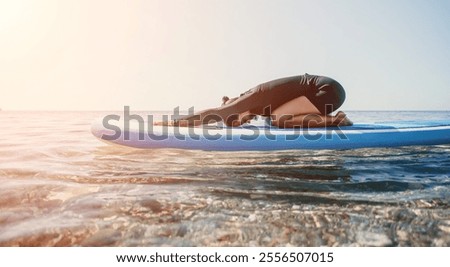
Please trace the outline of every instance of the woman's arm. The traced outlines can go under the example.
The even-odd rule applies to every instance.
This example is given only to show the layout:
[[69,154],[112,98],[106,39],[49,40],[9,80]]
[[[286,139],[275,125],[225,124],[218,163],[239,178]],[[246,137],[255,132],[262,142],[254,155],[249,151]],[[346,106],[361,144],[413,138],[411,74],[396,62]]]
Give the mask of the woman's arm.
[[195,114],[183,116],[173,121],[173,125],[182,127],[197,126],[210,123],[217,122],[223,120],[221,116],[219,115],[218,114],[218,108],[212,108],[195,113]]
[[248,110],[242,113],[238,113],[232,112],[230,113],[228,109],[224,110],[220,108],[214,108],[212,109],[204,110],[195,114],[181,117],[171,123],[175,126],[186,127],[192,126],[196,126],[222,121],[228,126],[236,127],[246,122],[254,117],[254,115],[252,116]]
[[186,127],[193,126],[197,126],[201,125],[220,121],[224,121],[227,126],[239,126],[244,123],[248,121],[257,115],[252,113],[251,110],[258,104],[258,100],[254,96],[253,94],[247,94],[240,97],[236,98],[229,102],[219,107],[205,110],[195,113],[195,114],[183,116],[178,119],[177,120],[165,123],[157,123],[154,125],[164,125]]
[[257,116],[247,111],[240,113],[228,113],[230,109],[211,108],[213,109],[209,109],[201,111],[192,115],[183,116],[173,121],[157,122],[153,125],[160,125],[185,127],[189,127],[212,123],[222,121],[228,126],[232,127],[236,127],[241,125],[247,122]]
[[[196,126],[213,122],[222,120],[220,118],[220,117],[213,115],[216,114],[216,108],[212,108],[214,109],[209,109],[198,112],[194,114],[186,115],[172,121],[167,121],[155,122],[154,125],[165,126],[178,126],[183,127]],[[211,120],[214,119],[216,120]]]

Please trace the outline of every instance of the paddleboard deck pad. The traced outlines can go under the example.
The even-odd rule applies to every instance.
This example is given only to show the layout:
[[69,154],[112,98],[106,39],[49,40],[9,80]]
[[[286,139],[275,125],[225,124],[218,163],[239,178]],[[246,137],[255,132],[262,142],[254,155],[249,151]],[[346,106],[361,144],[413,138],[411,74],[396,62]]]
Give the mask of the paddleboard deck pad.
[[155,126],[133,120],[126,123],[122,120],[108,120],[100,119],[93,122],[91,129],[92,134],[101,140],[109,143],[138,148],[150,149],[165,148],[190,149],[218,151],[258,151],[304,149],[348,149],[421,145],[433,145],[450,144],[450,120],[430,121],[404,121],[356,124],[352,126],[317,128],[280,129],[276,127],[248,125],[233,128],[216,126],[184,127]]

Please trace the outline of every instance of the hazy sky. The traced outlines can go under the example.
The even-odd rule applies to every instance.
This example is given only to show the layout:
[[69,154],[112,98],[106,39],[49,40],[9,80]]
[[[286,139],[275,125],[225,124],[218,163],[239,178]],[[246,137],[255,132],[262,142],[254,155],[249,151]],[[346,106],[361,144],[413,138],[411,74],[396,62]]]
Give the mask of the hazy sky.
[[70,1],[48,0],[0,0],[0,107],[6,110],[117,110],[128,104],[132,110],[169,110],[177,106],[186,109],[192,106],[198,109],[219,105],[222,95],[234,96],[263,82],[282,77],[307,73],[325,75],[337,79],[345,88],[348,94],[343,110],[448,110],[450,101],[450,0],[418,1],[370,1],[230,0],[163,0],[159,1],[117,0],[76,0]]

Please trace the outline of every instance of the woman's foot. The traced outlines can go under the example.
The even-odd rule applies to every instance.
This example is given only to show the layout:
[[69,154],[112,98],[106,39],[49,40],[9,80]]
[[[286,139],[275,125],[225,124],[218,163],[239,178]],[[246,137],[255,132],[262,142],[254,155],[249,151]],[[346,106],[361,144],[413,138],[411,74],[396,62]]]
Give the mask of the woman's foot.
[[353,125],[353,122],[346,116],[348,115],[341,111],[339,111],[335,116],[338,122],[338,126],[349,126]]

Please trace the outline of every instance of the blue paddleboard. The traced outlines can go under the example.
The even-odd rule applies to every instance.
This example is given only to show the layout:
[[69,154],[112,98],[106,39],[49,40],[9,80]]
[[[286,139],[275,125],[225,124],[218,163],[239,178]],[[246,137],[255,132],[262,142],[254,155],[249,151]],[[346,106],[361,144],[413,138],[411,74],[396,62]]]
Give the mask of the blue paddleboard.
[[421,145],[431,145],[450,144],[450,120],[438,121],[404,121],[360,124],[356,124],[352,126],[302,129],[280,129],[275,127],[248,125],[233,128],[229,127],[208,126],[196,127],[177,127],[157,126],[142,124],[132,121],[127,125],[122,121],[108,121],[98,120],[93,123],[91,129],[94,136],[108,143],[144,149],[169,148],[206,150],[217,151],[233,151],[252,150],[256,151],[302,149],[348,149]]

